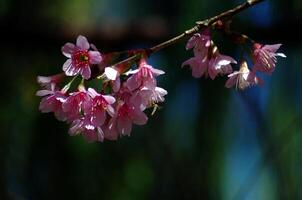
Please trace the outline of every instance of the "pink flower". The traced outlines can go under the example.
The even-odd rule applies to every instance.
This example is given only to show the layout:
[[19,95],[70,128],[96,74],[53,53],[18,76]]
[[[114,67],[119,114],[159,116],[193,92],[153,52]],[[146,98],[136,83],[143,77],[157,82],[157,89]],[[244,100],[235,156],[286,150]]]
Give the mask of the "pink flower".
[[237,64],[236,60],[229,56],[222,55],[218,53],[209,61],[209,63],[208,74],[212,80],[219,74],[223,75],[232,73],[233,71],[231,64],[231,63],[236,64]]
[[65,102],[66,98],[66,95],[60,91],[48,90],[40,90],[35,94],[38,96],[43,96],[43,97],[40,103],[39,108],[42,113],[45,113],[54,112],[55,115],[58,120],[65,121],[67,117],[65,112],[63,111],[62,107],[62,103]]
[[116,140],[118,137],[118,135],[126,135],[130,136],[130,133],[132,129],[132,124],[142,125],[146,124],[148,118],[145,113],[138,108],[132,104],[129,104],[122,101],[118,101],[116,108],[116,113],[109,121],[106,129],[105,130],[105,138],[112,140]]
[[182,67],[188,65],[191,67],[192,72],[192,76],[195,78],[199,78],[203,76],[207,70],[208,68],[208,61],[207,59],[203,60],[199,57],[196,57],[196,56],[189,59],[182,64]]
[[86,38],[85,37],[80,35],[77,39],[76,45],[75,45],[71,43],[67,43],[62,47],[62,51],[65,56],[70,59],[65,62],[63,66],[63,70],[67,76],[74,76],[78,74],[81,74],[84,79],[89,79],[91,75],[91,72],[90,65],[97,64],[99,64],[102,60],[102,58],[99,51],[89,51],[90,46]]
[[229,79],[227,81],[225,85],[225,87],[230,88],[236,85],[236,90],[237,88],[242,90],[247,88],[248,87],[258,84],[263,84],[263,80],[257,77],[256,77],[255,73],[250,71],[248,68],[247,64],[244,60],[241,65],[239,71],[236,71],[231,74],[228,75]]
[[192,76],[196,78],[199,78],[204,75],[208,67],[208,63],[209,49],[211,46],[210,32],[209,29],[205,29],[202,33],[197,33],[192,36],[188,41],[186,45],[186,49],[188,50],[193,48],[194,56],[183,63],[182,66],[189,65],[191,68],[192,72]]
[[132,91],[139,88],[140,87],[142,87],[147,84],[155,87],[156,85],[156,81],[155,77],[159,75],[161,75],[165,73],[164,71],[153,68],[152,66],[147,64],[145,59],[143,57],[140,61],[138,69],[128,72],[128,74],[133,74],[127,80],[126,84],[130,91]]
[[208,52],[209,48],[211,45],[211,40],[210,33],[209,29],[204,29],[202,33],[201,34],[199,33],[194,34],[188,41],[186,45],[186,49],[188,50],[193,48],[194,54],[196,57],[200,57],[202,61],[203,60],[206,59]]
[[156,87],[151,89],[147,87],[143,87],[138,93],[138,94],[141,98],[141,103],[139,107],[143,110],[146,108],[154,106],[154,104],[161,103],[159,102],[164,102],[165,98],[163,97],[169,93],[164,89],[159,87]]
[[72,93],[70,95],[65,101],[62,105],[63,110],[67,115],[67,117],[68,121],[72,121],[77,119],[81,117],[83,115],[84,105],[84,104],[88,104],[86,103],[92,100],[91,99],[86,90],[85,89],[81,89],[80,91]]
[[92,125],[96,127],[103,125],[106,119],[106,112],[111,116],[113,116],[115,112],[112,106],[110,105],[115,102],[115,98],[109,95],[102,95],[96,92],[93,88],[89,88],[88,91],[88,95],[93,99],[90,101],[86,101],[84,105],[84,114],[89,117],[90,120]]
[[212,80],[219,74],[223,75],[228,74],[229,74],[233,71],[232,68],[231,64],[236,64],[237,62],[232,57],[220,54],[218,51],[217,47],[214,46],[212,51],[213,51],[211,56],[210,54],[208,59],[206,56],[203,60],[199,57],[195,56],[189,59],[182,64],[182,67],[188,64],[191,68],[193,77],[198,78],[202,77],[205,73],[206,76],[208,74]]
[[103,141],[104,139],[104,135],[103,131],[100,127],[96,127],[92,125],[90,119],[87,117],[83,117],[81,118],[76,120],[72,122],[69,130],[69,134],[72,136],[80,134],[82,134],[87,141],[90,142],[99,141]]
[[186,46],[187,50],[193,48],[194,52],[194,57],[187,60],[182,64],[182,67],[187,65],[191,67],[193,77],[198,78],[202,77],[204,75],[209,75],[212,80],[219,74],[223,75],[231,73],[233,71],[230,63],[238,63],[234,59],[228,56],[222,55],[219,53],[217,48],[211,40],[210,33],[209,29],[205,29],[201,34],[198,33],[193,35],[189,40]]
[[283,57],[287,57],[282,53],[276,53],[276,51],[280,48],[281,44],[267,45],[263,45],[256,43],[253,45],[254,49],[253,53],[255,60],[254,71],[260,71],[267,74],[271,74],[275,69],[275,67],[277,60],[277,56]]
[[60,83],[63,79],[65,75],[63,74],[55,74],[57,75],[49,76],[38,76],[37,78],[37,82],[39,83],[42,88],[48,89],[50,90],[51,88],[55,88],[56,85]]

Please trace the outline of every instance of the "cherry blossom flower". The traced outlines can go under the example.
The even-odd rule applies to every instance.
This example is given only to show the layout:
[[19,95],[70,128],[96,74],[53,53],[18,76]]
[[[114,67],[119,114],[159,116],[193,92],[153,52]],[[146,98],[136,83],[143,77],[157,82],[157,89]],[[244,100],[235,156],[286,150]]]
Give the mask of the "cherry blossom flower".
[[37,77],[37,81],[40,85],[42,88],[49,89],[49,90],[54,87],[62,81],[65,75],[62,73],[63,74],[58,74],[51,76],[39,76]]
[[229,79],[227,81],[225,85],[225,87],[230,88],[234,86],[235,84],[236,88],[242,90],[254,85],[259,84],[259,85],[263,84],[263,80],[258,77],[256,77],[256,75],[254,72],[250,71],[245,60],[241,63],[240,70],[238,71],[236,71],[231,74],[228,75]]
[[159,87],[151,88],[151,89],[147,87],[143,87],[144,88],[140,88],[142,89],[135,94],[138,95],[139,95],[141,99],[141,104],[138,106],[142,109],[141,110],[147,109],[145,108],[151,107],[155,104],[157,103],[164,102],[165,98],[163,97],[169,93],[164,89]]
[[187,65],[191,67],[192,73],[193,78],[199,78],[205,75],[205,76],[209,75],[212,80],[219,74],[223,75],[231,73],[233,71],[230,63],[236,64],[237,62],[232,58],[228,56],[222,55],[218,52],[218,49],[211,40],[210,33],[209,29],[206,29],[201,33],[194,34],[187,43],[186,48],[187,50],[193,48],[194,53],[194,57],[191,58],[182,63],[182,67]]
[[132,75],[127,80],[126,84],[130,91],[132,91],[140,87],[147,85],[154,87],[156,86],[156,81],[155,77],[159,75],[161,75],[165,73],[164,71],[153,68],[152,66],[147,64],[146,60],[143,57],[140,61],[138,69],[128,72],[128,74]]
[[63,70],[67,76],[74,76],[78,74],[81,74],[84,79],[89,79],[91,75],[91,71],[90,66],[94,64],[99,64],[102,60],[101,54],[97,51],[93,51],[89,50],[90,46],[86,38],[85,37],[80,35],[77,39],[76,45],[75,45],[71,43],[66,43],[62,48],[62,53],[69,59],[65,62],[63,66]]
[[237,62],[232,57],[220,54],[217,47],[212,44],[211,52],[207,52],[207,56],[202,59],[202,57],[196,55],[183,63],[182,66],[189,65],[191,68],[193,77],[198,78],[202,77],[205,73],[206,77],[208,74],[212,80],[215,79],[215,78],[218,74],[223,75],[232,73],[233,70],[231,64],[236,64]]
[[79,135],[79,134],[83,135],[85,139],[89,142],[100,141],[102,142],[104,139],[104,135],[103,131],[100,126],[99,128],[98,126],[96,127],[92,125],[90,119],[87,117],[82,117],[82,118],[74,120],[71,124],[69,131],[69,134],[72,136]]
[[287,57],[282,53],[276,53],[276,51],[280,48],[281,44],[267,45],[262,45],[258,43],[255,43],[253,46],[254,50],[253,53],[255,60],[254,71],[259,71],[267,74],[271,74],[275,69],[275,67],[277,60],[277,56],[283,57]]
[[218,74],[223,75],[232,73],[233,71],[231,64],[237,64],[236,60],[229,56],[219,54],[218,52],[209,62],[208,73],[211,79],[213,80]]
[[106,119],[106,113],[107,113],[111,116],[115,115],[114,114],[114,110],[111,104],[115,103],[115,98],[109,95],[102,95],[96,92],[93,88],[89,88],[87,94],[93,99],[90,101],[86,101],[84,105],[84,111],[85,115],[89,116],[91,123],[94,127],[97,127],[103,125]]
[[197,33],[192,36],[188,41],[186,45],[186,50],[192,49],[193,47],[194,56],[199,57],[203,60],[206,59],[208,52],[209,48],[211,45],[211,40],[210,33],[209,29],[204,29],[201,33]]
[[62,107],[62,103],[64,103],[66,99],[66,95],[62,91],[52,90],[38,90],[36,94],[37,96],[41,96],[43,97],[41,101],[39,106],[39,110],[43,113],[55,112],[54,113],[55,115],[58,120],[64,121],[67,119],[67,115],[66,114],[63,110]]
[[87,92],[84,88],[82,88],[78,91],[70,94],[70,95],[65,101],[62,105],[63,110],[67,115],[67,119],[68,121],[72,121],[78,119],[83,115],[84,105],[84,104],[88,104],[86,103],[92,100],[91,99]]
[[182,65],[182,67],[187,65],[191,67],[192,72],[192,76],[195,78],[199,78],[204,75],[208,68],[208,61],[209,49],[211,45],[210,33],[209,29],[205,29],[202,33],[197,33],[192,36],[188,41],[186,45],[186,49],[188,50],[193,48],[194,55],[195,56],[185,61]]
[[121,101],[120,100],[117,104],[116,109],[116,113],[110,120],[107,126],[107,128],[105,132],[105,138],[112,140],[116,140],[118,137],[118,135],[126,135],[130,136],[130,135],[132,128],[132,124],[143,125],[147,123],[148,118],[144,112],[142,111],[137,107],[132,104]]
[[191,67],[192,72],[192,76],[195,78],[199,78],[203,76],[204,75],[208,68],[208,60],[202,60],[201,58],[197,57],[193,57],[185,61],[182,65],[182,67],[187,65]]

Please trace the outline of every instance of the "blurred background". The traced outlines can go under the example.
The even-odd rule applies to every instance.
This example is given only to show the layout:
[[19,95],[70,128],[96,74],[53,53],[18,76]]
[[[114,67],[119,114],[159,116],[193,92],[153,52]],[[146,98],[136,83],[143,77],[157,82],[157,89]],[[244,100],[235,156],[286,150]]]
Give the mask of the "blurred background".
[[[192,52],[184,50],[186,40],[155,54],[148,61],[155,67],[167,71],[159,80],[159,85],[169,91],[162,108],[149,121],[146,126],[135,126],[130,137],[124,137],[115,142],[109,141],[102,143],[87,143],[81,136],[73,137],[68,136],[68,126],[64,123],[57,121],[52,114],[41,114],[38,109],[40,98],[34,95],[39,88],[36,79],[37,75],[50,75],[60,72],[66,59],[59,49],[67,42],[74,42],[79,34],[84,35],[103,52],[148,47],[168,39],[193,26],[194,22],[212,16],[243,2],[243,0],[185,0],[164,1],[158,0],[55,0],[51,1],[43,0],[0,0],[0,61],[2,96],[0,100],[0,199],[38,200],[43,199],[233,199],[302,199],[302,175],[301,171],[302,161],[302,89],[302,59],[301,34],[302,2],[298,0],[271,0],[241,13],[234,18],[233,28],[252,37],[253,39],[266,44],[283,43],[280,52],[284,52],[288,57],[279,61],[274,75],[264,77],[265,85],[261,87],[255,87],[242,92],[223,87],[227,77],[220,77],[213,81],[204,78],[198,79],[192,78],[190,70],[180,68],[182,62],[192,56]],[[240,51],[226,38],[218,37],[216,42],[222,53],[238,58]]]

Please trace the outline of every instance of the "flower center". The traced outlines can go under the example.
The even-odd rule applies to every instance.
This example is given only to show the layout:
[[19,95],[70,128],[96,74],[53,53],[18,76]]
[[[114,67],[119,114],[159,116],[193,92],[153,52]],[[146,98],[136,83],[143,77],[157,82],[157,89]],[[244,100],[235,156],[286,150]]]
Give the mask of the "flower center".
[[89,55],[87,50],[80,50],[76,51],[72,56],[72,60],[73,64],[74,65],[78,68],[83,68],[89,66]]

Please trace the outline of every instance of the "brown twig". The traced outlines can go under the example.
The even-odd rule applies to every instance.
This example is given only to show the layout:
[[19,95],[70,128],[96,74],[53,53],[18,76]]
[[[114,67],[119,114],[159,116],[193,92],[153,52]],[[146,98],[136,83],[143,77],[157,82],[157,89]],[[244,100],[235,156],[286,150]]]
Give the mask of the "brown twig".
[[203,28],[211,26],[213,24],[219,20],[223,20],[223,19],[231,17],[250,7],[255,5],[265,0],[248,0],[248,1],[232,9],[222,13],[218,15],[208,19],[201,21],[196,22],[197,25],[187,30],[181,34],[169,40],[150,48],[151,52],[156,52],[173,44],[177,42],[187,36],[193,35],[193,34],[198,32]]
[[[211,18],[201,21],[196,22],[197,25],[185,31],[181,34],[173,38],[154,46],[148,49],[147,48],[145,54],[149,55],[163,49],[168,47],[178,42],[188,36],[190,36],[200,31],[204,28],[208,27],[212,25],[216,22],[233,16],[248,8],[253,6],[265,0],[247,0],[246,2],[234,8],[224,12]],[[132,57],[126,58],[127,62],[132,62],[137,60],[141,58],[141,56],[130,56]]]

